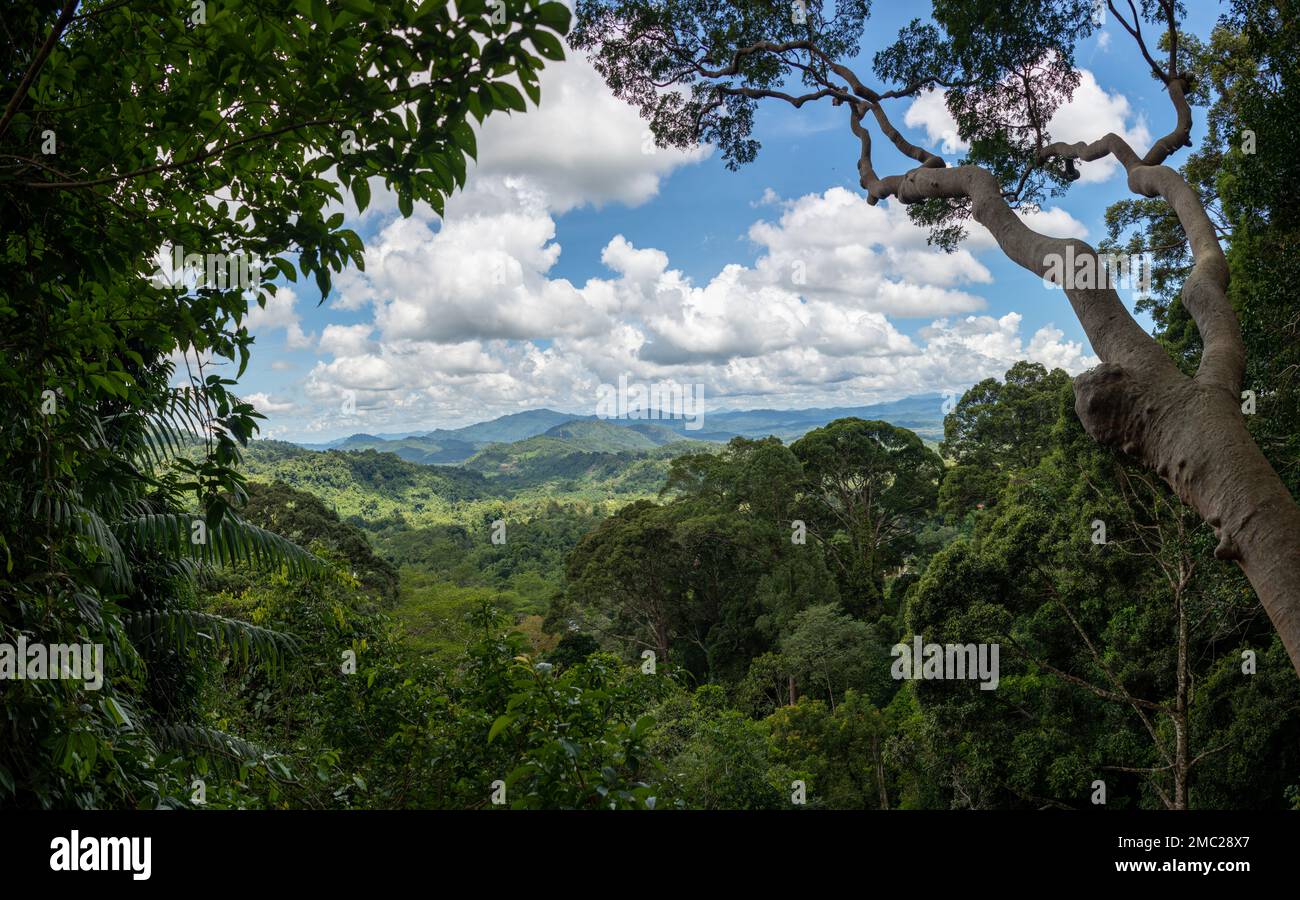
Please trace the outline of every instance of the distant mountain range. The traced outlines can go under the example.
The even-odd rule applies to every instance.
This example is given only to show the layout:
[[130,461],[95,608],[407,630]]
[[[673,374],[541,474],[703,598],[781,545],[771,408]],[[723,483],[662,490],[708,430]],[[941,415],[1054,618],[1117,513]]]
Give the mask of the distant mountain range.
[[881,420],[912,430],[932,445],[942,439],[944,397],[936,393],[868,406],[785,410],[768,409],[706,413],[699,428],[688,429],[686,419],[601,419],[593,415],[578,415],[546,409],[530,410],[455,429],[381,434],[356,434],[323,444],[299,444],[309,450],[373,450],[392,453],[405,460],[422,464],[463,465],[486,473],[512,466],[535,455],[553,455],[556,451],[598,453],[646,452],[684,441],[724,443],[737,435],[755,439],[773,435],[788,443],[835,419],[848,417]]

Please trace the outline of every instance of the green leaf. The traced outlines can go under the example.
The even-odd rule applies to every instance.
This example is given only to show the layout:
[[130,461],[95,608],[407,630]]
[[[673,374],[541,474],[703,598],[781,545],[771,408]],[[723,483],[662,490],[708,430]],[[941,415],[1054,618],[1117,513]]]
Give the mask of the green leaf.
[[571,22],[571,12],[564,4],[557,2],[544,2],[536,10],[541,24],[561,34],[568,34]]
[[106,697],[101,705],[104,710],[116,725],[130,728],[134,727],[129,717],[116,698],[110,697]]
[[370,202],[371,197],[371,193],[367,178],[363,175],[359,175],[352,181],[352,189],[355,201],[359,212],[364,212]]
[[496,719],[489,730],[488,737],[488,744],[492,743],[499,734],[513,723],[517,717],[509,714],[503,714]]
[[291,282],[296,282],[298,277],[297,271],[294,266],[290,261],[280,257],[277,257],[272,260],[274,266],[285,278]]
[[530,35],[530,39],[537,50],[542,56],[552,60],[560,61],[566,59],[563,46],[558,38],[548,32],[538,31]]
[[476,159],[476,138],[472,127],[465,121],[461,121],[451,128],[451,134],[454,141],[470,158]]
[[514,86],[504,82],[498,82],[489,86],[497,106],[502,106],[520,112],[526,111],[526,106],[523,96]]

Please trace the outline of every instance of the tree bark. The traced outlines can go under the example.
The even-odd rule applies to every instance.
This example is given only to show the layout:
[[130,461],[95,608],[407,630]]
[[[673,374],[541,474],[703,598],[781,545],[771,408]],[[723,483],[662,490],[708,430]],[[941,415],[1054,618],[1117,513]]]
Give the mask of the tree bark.
[[1106,363],[1076,378],[1076,410],[1087,431],[1100,442],[1139,457],[1215,530],[1219,540],[1214,556],[1238,562],[1282,639],[1294,666],[1300,673],[1300,510],[1245,428],[1237,396],[1180,376],[1176,379],[1137,373]]
[[[1192,378],[1181,373],[1167,354],[1133,319],[1112,287],[1065,285],[1065,292],[1102,365],[1075,377],[1076,411],[1086,431],[1099,442],[1137,458],[1157,474],[1214,529],[1219,539],[1215,557],[1236,562],[1249,580],[1300,675],[1300,509],[1249,434],[1239,404],[1246,355],[1236,315],[1227,297],[1228,267],[1214,229],[1195,190],[1176,171],[1160,163],[1185,141],[1190,122],[1181,82],[1175,78],[1168,88],[1179,115],[1177,128],[1140,159],[1118,135],[1110,134],[1090,145],[1050,145],[1041,154],[1091,160],[1113,154],[1126,168],[1130,189],[1145,197],[1161,197],[1172,206],[1190,242],[1194,266],[1182,289],[1182,299],[1204,342],[1201,366]],[[878,178],[870,161],[870,137],[860,123],[867,105],[857,104],[850,121],[861,142],[860,181],[873,201],[892,196],[905,204],[936,198],[969,199],[974,218],[988,229],[1009,259],[1041,277],[1049,277],[1051,260],[1097,254],[1084,241],[1048,237],[1030,229],[1008,203],[994,174],[972,164],[948,168],[937,157],[902,175]]]

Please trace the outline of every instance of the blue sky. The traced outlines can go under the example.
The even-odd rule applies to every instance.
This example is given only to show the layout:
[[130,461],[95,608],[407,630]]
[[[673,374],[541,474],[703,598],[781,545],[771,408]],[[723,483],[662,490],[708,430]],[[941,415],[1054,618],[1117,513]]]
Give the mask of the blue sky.
[[[540,110],[489,119],[480,135],[480,160],[442,222],[426,207],[404,221],[378,181],[366,215],[344,210],[367,244],[367,273],[346,272],[327,302],[302,280],[249,320],[257,345],[239,390],[267,416],[262,435],[311,442],[362,431],[374,433],[452,427],[541,405],[582,414],[593,413],[597,386],[619,379],[703,384],[708,409],[857,405],[921,393],[957,391],[1026,357],[1077,372],[1097,362],[1063,295],[1004,259],[986,235],[975,235],[955,257],[929,247],[896,203],[868,208],[856,181],[857,146],[843,110],[814,104],[797,110],[775,101],[760,108],[755,136],[764,144],[755,163],[731,173],[707,147],[689,154],[652,147],[635,112],[612,97],[589,65],[571,50],[571,60],[547,66]],[[1074,141],[1117,130],[1138,145],[1170,129],[1173,110],[1118,23],[1110,21],[1075,54],[1085,78],[1073,101],[1052,123],[1053,137]],[[1129,195],[1119,166],[1103,160],[1082,166],[1084,177],[1029,224],[1042,230],[1100,240],[1106,206]],[[956,162],[962,149],[944,138],[946,112],[938,96],[895,103],[889,114],[909,138]],[[876,0],[856,71],[870,77],[869,60],[923,4]],[[1217,16],[1217,5],[1198,1],[1185,27],[1203,37]],[[906,171],[907,162],[877,137],[875,165],[881,173]]]

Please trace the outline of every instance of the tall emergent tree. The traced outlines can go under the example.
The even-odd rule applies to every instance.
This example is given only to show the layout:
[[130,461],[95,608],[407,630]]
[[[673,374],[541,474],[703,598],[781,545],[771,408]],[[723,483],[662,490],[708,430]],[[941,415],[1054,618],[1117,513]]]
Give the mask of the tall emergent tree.
[[[1149,148],[1134,148],[1113,132],[1076,145],[1053,141],[1047,123],[1079,83],[1073,48],[1099,26],[1094,0],[1025,0],[1009,15],[1001,0],[932,0],[932,23],[914,19],[872,63],[881,87],[872,87],[851,67],[870,9],[870,0],[731,2],[688,0],[580,0],[573,44],[587,51],[615,93],[639,107],[661,144],[715,143],[731,168],[753,160],[759,145],[751,136],[758,100],[780,100],[798,107],[823,99],[844,108],[859,149],[858,170],[870,203],[896,199],[945,246],[955,246],[970,218],[988,228],[1008,258],[1039,276],[1060,282],[1102,365],[1075,378],[1076,411],[1092,438],[1134,457],[1153,470],[1217,532],[1216,557],[1240,564],[1300,671],[1300,509],[1245,427],[1241,396],[1246,360],[1238,319],[1227,294],[1228,268],[1215,228],[1197,191],[1165,160],[1190,142],[1193,102],[1204,100],[1191,78],[1178,25],[1185,11],[1178,0],[1107,1],[1106,10],[1123,28],[1169,97],[1175,124]],[[1097,251],[1081,240],[1049,237],[1028,227],[1017,211],[1063,192],[1078,176],[1076,163],[1109,156],[1124,166],[1133,193],[1167,203],[1189,243],[1193,262],[1180,298],[1202,338],[1203,351],[1195,375],[1184,375],[1169,354],[1130,315],[1110,281],[1063,278],[1059,261],[1087,259],[1100,272]],[[946,89],[947,104],[971,150],[957,167],[903,137],[890,119],[889,106],[935,88]],[[881,175],[874,167],[869,117],[888,142],[917,165],[905,172]]]

